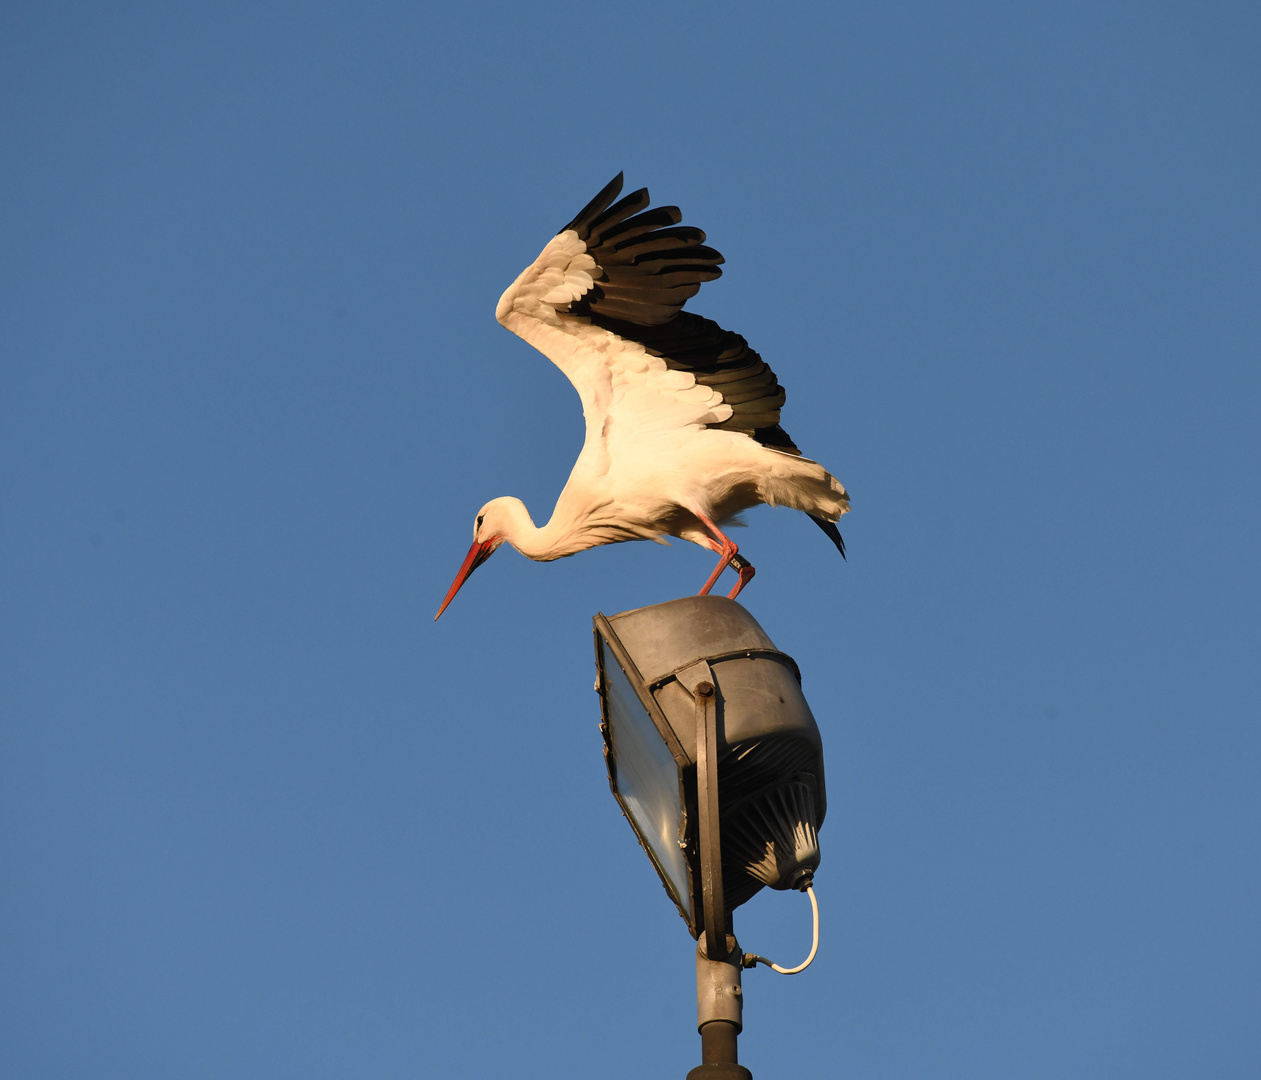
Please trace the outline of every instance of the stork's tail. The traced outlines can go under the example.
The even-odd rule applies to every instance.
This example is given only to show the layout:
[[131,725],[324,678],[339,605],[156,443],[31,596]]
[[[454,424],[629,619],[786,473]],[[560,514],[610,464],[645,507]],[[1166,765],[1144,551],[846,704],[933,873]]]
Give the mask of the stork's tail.
[[771,505],[790,506],[805,513],[823,530],[844,558],[846,554],[844,542],[835,522],[850,509],[849,497],[842,484],[818,463],[810,459],[767,448],[769,455],[764,458],[761,490],[762,500]]
[[809,516],[820,528],[836,546],[843,559],[847,559],[844,541],[836,524],[816,515],[810,514]]

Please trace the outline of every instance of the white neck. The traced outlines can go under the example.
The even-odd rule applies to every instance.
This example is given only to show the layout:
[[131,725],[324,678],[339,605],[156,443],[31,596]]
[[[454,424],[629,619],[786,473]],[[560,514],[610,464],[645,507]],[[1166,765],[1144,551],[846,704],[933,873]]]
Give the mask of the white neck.
[[516,498],[505,498],[499,502],[503,523],[500,535],[523,555],[535,561],[549,561],[576,553],[594,545],[584,537],[584,530],[565,513],[559,503],[548,523],[542,528],[536,527],[525,505]]

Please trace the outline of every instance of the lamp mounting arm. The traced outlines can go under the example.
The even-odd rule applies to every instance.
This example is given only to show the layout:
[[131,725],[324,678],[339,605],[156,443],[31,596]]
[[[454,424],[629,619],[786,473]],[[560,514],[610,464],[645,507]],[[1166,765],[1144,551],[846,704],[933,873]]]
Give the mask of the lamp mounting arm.
[[722,876],[718,789],[717,696],[714,683],[705,677],[695,685],[697,782],[699,829],[699,851],[706,951],[710,961],[726,960],[728,950]]

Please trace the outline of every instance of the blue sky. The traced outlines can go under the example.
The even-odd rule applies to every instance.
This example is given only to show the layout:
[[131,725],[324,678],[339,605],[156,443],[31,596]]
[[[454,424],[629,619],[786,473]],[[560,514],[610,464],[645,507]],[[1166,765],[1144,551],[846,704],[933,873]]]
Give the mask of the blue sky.
[[[690,939],[606,789],[593,679],[590,618],[695,592],[713,560],[688,546],[620,545],[541,565],[501,551],[432,624],[485,500],[512,493],[545,520],[583,440],[578,399],[558,371],[493,321],[495,299],[552,235],[618,170],[706,230],[728,266],[688,307],[746,335],[788,387],[784,427],[851,490],[847,564],[800,514],[759,509],[738,538],[759,575],[741,599],[800,668],[827,747],[829,817],[821,832],[823,945],[813,968],[792,980],[750,971],[741,1059],[760,1078],[802,1068],[833,1077],[1254,1077],[1261,1062],[1258,538],[1259,16],[1246,4],[415,4],[93,5],[8,4],[0,44],[0,691],[0,1072],[16,1078],[681,1076],[699,1060]],[[795,964],[809,946],[806,900],[763,893],[736,914],[744,947]]]

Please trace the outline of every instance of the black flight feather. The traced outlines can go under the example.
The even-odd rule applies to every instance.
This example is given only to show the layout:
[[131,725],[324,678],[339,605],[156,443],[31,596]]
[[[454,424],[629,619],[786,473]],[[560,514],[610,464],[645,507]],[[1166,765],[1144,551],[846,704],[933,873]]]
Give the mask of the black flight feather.
[[585,240],[588,236],[591,223],[610,205],[620,192],[623,185],[623,172],[620,173],[588,203],[578,215],[558,232],[574,229],[581,239]]
[[[727,330],[710,320],[680,309],[704,282],[721,276],[722,253],[704,245],[706,234],[693,226],[681,225],[682,213],[674,206],[649,208],[647,189],[641,189],[615,203],[624,182],[620,173],[565,227],[576,231],[600,270],[592,289],[568,307],[570,312],[643,347],[666,362],[669,369],[692,372],[698,383],[716,389],[733,409],[730,419],[710,426],[746,433],[767,448],[798,456],[800,451],[777,421],[786,395],[772,371],[741,335]],[[844,556],[844,546],[835,524],[815,518]]]
[[846,558],[845,545],[842,537],[836,524],[825,519],[814,515],[808,515],[824,532],[833,542],[844,560]]

